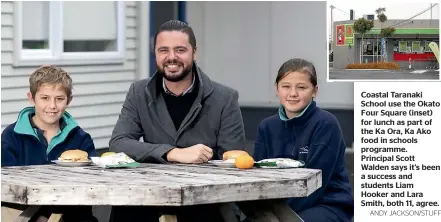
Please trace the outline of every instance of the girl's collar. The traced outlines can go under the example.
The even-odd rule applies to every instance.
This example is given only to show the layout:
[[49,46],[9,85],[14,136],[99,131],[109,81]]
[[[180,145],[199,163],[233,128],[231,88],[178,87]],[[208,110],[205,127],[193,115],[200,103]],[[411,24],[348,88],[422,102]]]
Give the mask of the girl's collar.
[[306,112],[313,102],[312,98],[310,102],[306,107],[305,107],[299,115],[290,119],[287,116],[284,108],[283,105],[280,105],[279,110],[279,116],[282,121],[288,121],[294,119],[299,118],[304,115],[305,111]]

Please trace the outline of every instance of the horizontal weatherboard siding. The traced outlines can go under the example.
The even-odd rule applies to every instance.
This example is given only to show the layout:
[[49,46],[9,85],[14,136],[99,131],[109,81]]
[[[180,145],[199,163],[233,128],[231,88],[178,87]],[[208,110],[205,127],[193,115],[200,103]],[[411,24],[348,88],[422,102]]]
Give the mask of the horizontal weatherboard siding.
[[[119,64],[86,65],[70,66],[59,66],[70,74],[73,80],[73,99],[67,111],[72,114],[82,128],[91,135],[97,148],[107,148],[113,128],[116,122],[126,95],[131,83],[136,80],[137,74],[137,68],[138,22],[138,4],[135,2],[125,2],[125,36],[124,45],[125,49],[124,54],[125,58],[123,63]],[[2,103],[1,110],[2,118],[1,122],[2,132],[7,125],[16,121],[19,111],[25,107],[31,105],[27,99],[26,94],[29,90],[29,77],[34,70],[39,67],[26,67],[14,66],[14,19],[15,14],[14,7],[15,2],[1,2],[1,41],[1,72]]]

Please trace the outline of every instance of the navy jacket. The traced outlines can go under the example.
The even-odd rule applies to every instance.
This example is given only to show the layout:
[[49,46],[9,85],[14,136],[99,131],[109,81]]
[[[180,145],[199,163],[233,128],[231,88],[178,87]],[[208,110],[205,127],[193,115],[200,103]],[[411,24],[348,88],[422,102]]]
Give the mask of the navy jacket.
[[35,113],[35,109],[32,107],[28,107],[21,111],[16,122],[10,125],[2,132],[1,143],[1,166],[16,166],[33,165],[50,164],[52,160],[57,160],[64,151],[74,149],[79,149],[88,152],[89,157],[97,155],[93,141],[90,135],[80,128],[76,122],[70,114],[66,112],[62,117],[66,125],[63,128],[51,141],[47,147],[40,140],[36,130],[32,127],[29,116]]
[[[300,212],[317,206],[324,207],[335,214],[329,217],[339,218],[339,221],[350,221],[354,213],[354,201],[344,157],[346,146],[341,131],[340,126],[335,116],[317,107],[315,101],[312,101],[299,116],[288,120],[282,106],[279,110],[279,114],[270,117],[263,120],[259,126],[257,138],[255,144],[254,157],[256,161],[268,158],[283,157],[290,157],[294,159],[305,161],[305,168],[322,169],[322,187],[306,198],[294,198],[287,200],[291,207],[296,212]],[[316,221],[320,221],[319,217]]]

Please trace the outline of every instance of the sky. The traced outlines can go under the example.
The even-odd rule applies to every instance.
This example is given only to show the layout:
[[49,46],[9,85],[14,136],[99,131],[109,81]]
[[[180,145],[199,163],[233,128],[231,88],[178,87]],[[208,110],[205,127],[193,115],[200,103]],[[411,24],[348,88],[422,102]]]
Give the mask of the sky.
[[[338,21],[349,20],[350,9],[353,9],[355,14],[355,19],[359,18],[366,14],[375,14],[375,10],[380,7],[382,8],[386,8],[385,15],[390,19],[407,19],[430,7],[430,1],[415,1],[411,2],[405,1],[379,1],[373,0],[351,1],[328,0],[328,28],[328,32],[331,27],[331,22],[330,15],[331,10],[329,6],[332,5],[336,7],[333,11],[333,20]],[[439,8],[440,10],[439,4],[438,4],[432,8],[432,19],[439,19],[440,17]],[[431,14],[429,9],[428,11],[413,19],[430,19]],[[432,1],[433,5],[434,4],[440,1]]]

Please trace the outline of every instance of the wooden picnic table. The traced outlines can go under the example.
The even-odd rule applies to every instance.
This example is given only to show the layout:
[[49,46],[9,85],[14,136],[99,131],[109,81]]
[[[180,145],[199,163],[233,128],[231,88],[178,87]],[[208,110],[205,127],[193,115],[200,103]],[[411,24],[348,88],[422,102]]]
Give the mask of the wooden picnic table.
[[[244,170],[233,168],[224,168],[207,164],[142,164],[136,168],[114,169],[106,169],[96,166],[74,167],[65,167],[52,164],[48,165],[9,167],[2,167],[1,172],[1,201],[29,206],[30,212],[23,211],[21,215],[34,213],[36,207],[44,205],[106,205],[119,206],[123,205],[164,206],[183,206],[213,204],[219,204],[221,213],[226,221],[237,221],[228,210],[232,203],[237,203],[241,209],[250,219],[266,221],[302,221],[285,203],[284,199],[294,197],[306,197],[321,187],[321,170],[299,168],[283,169],[264,169],[256,168]],[[176,217],[172,215],[163,215],[162,221],[176,221]]]

